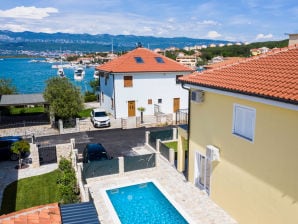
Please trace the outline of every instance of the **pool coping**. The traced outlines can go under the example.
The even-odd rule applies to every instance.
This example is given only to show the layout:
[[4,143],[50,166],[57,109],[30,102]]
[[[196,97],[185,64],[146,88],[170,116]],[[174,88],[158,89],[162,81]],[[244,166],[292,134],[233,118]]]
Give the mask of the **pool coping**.
[[158,189],[166,198],[172,205],[188,223],[195,223],[191,218],[183,209],[171,196],[162,186],[156,179],[152,179],[148,178],[148,179],[139,180],[134,182],[123,184],[115,184],[115,186],[111,186],[104,188],[100,188],[100,193],[104,200],[105,205],[106,205],[114,223],[117,224],[121,224],[121,222],[113,205],[112,204],[106,191],[109,190],[117,188],[121,188],[151,182],[155,185]]

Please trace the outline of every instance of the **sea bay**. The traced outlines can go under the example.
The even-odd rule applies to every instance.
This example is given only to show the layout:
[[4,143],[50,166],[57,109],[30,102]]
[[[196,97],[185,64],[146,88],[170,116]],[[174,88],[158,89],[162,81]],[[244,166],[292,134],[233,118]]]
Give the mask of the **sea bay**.
[[[32,58],[5,58],[2,60],[0,60],[0,79],[6,78],[12,80],[12,84],[17,87],[17,93],[22,94],[37,93],[41,93],[44,91],[46,84],[46,80],[47,80],[53,77],[57,77],[57,69],[52,68],[53,63],[43,62],[31,62]],[[85,69],[86,74],[82,81],[74,81],[74,68],[65,68],[64,71],[67,78],[76,86],[80,88],[82,93],[87,90],[91,90],[89,82],[94,79],[93,75],[94,71],[94,67],[90,67]],[[45,60],[43,59],[37,59],[40,60]]]

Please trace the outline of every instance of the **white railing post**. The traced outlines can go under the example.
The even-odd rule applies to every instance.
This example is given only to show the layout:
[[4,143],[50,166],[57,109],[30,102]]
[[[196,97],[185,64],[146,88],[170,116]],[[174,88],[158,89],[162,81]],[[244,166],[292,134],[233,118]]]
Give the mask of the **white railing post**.
[[175,164],[175,153],[174,149],[170,148],[169,151],[169,161],[172,166]]
[[124,174],[124,157],[118,157],[119,169],[119,174],[122,175]]

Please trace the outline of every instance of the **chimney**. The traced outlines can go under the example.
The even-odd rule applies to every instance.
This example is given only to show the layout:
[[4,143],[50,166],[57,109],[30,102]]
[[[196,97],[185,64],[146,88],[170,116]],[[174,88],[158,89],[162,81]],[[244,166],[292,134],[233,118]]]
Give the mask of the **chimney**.
[[298,45],[298,34],[289,34],[289,46],[296,45],[294,44]]

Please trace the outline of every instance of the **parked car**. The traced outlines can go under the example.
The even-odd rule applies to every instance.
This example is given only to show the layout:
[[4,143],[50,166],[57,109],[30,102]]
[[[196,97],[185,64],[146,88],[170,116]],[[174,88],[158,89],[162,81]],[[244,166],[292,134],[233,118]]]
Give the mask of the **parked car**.
[[[20,136],[7,136],[3,137],[0,137],[0,160],[6,160],[11,159],[9,160],[15,161],[19,159],[19,155],[12,152],[11,149],[12,144],[15,142],[22,140],[22,137]],[[21,154],[22,158],[26,158],[31,154],[28,152]]]
[[83,154],[83,163],[88,163],[93,161],[97,161],[113,159],[107,154],[106,150],[101,143],[88,143],[84,149]]
[[91,112],[90,117],[91,115],[91,122],[92,122],[94,127],[110,127],[110,119],[108,115],[105,110],[101,109],[93,109]]

